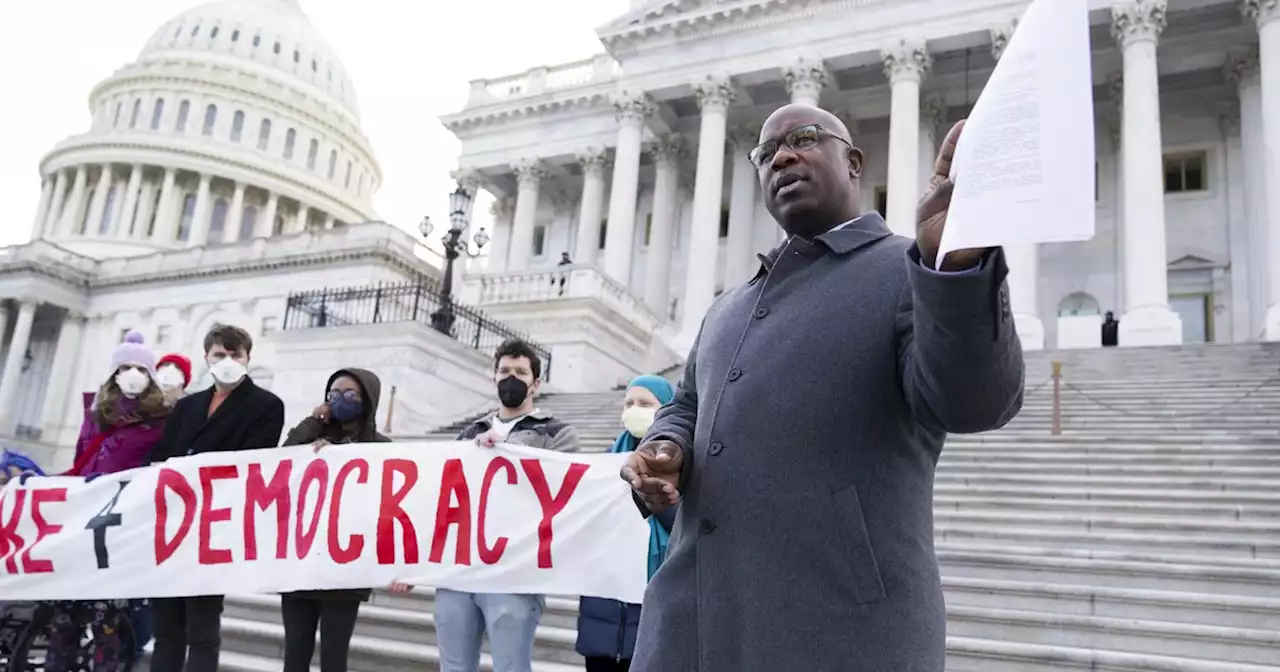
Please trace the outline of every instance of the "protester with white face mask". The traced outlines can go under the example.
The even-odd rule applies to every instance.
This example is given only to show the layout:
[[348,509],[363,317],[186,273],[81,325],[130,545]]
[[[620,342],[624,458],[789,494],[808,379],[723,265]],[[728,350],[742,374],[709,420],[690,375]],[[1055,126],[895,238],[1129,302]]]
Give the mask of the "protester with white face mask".
[[[246,450],[276,447],[279,443],[285,420],[284,405],[276,395],[255,385],[247,372],[253,345],[252,338],[243,328],[217,324],[205,337],[204,344],[206,363],[214,380],[213,386],[178,400],[172,410],[163,438],[152,453],[152,462],[206,452]],[[217,672],[220,647],[220,617],[223,606],[223,596],[156,599],[152,601],[155,644],[152,656],[151,672]]]
[[164,394],[166,405],[173,407],[179,399],[185,396],[186,388],[191,384],[191,360],[184,356],[176,353],[170,353],[161,357],[157,363],[155,379]]
[[[587,672],[624,672],[629,670],[640,619],[641,605],[600,598],[581,597],[575,650],[584,657]],[[610,453],[632,452],[653,423],[658,409],[674,398],[675,388],[669,381],[659,376],[645,375],[636,378],[629,383],[624,399],[621,420],[624,429],[615,441]],[[649,517],[650,535],[647,576],[652,577],[665,556],[670,531],[674,521],[674,509]]]
[[[74,465],[65,475],[82,476],[90,480],[100,475],[145,466],[148,455],[163,436],[169,411],[159,387],[153,380],[155,356],[143,343],[143,335],[132,330],[112,353],[110,374],[96,393],[90,392],[84,394],[85,416],[77,443]],[[60,601],[52,604],[54,615],[46,632],[49,642],[44,669],[48,672],[64,672],[78,665],[77,656],[82,633],[87,625],[92,625],[95,649],[102,655],[93,662],[98,669],[115,669],[121,662],[122,644],[116,622],[123,612],[116,605],[106,601]],[[142,600],[130,600],[130,607],[141,608]]]

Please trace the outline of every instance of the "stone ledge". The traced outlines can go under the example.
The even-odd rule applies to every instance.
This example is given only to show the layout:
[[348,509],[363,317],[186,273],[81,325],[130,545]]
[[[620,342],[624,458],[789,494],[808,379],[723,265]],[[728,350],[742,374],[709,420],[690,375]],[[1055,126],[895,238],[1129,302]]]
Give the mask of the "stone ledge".
[[[956,656],[978,662],[980,666],[952,666],[949,662],[947,670],[957,672],[990,672],[1077,669],[1089,670],[1093,672],[1275,672],[1275,667],[1237,663],[1225,663],[1185,658],[1022,643],[949,636],[947,640],[948,657]],[[998,662],[1016,663],[1016,667],[992,668],[989,664]],[[1041,664],[1045,667],[1026,667],[1027,664]]]

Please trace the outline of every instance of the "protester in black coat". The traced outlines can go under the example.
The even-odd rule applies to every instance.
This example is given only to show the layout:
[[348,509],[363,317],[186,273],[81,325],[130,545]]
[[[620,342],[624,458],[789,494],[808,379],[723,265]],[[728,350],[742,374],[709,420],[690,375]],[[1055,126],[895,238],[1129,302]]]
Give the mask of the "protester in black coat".
[[[211,387],[178,400],[168,415],[164,434],[151,453],[150,462],[157,462],[199,453],[273,448],[278,444],[284,423],[284,405],[276,395],[255,385],[247,374],[253,344],[251,336],[242,328],[217,324],[205,337],[204,346],[207,366],[215,382]],[[223,607],[223,595],[155,599],[152,604],[155,642],[150,672],[217,672],[220,649],[220,618]]]
[[[357,589],[299,591],[283,595],[281,605],[285,634],[284,672],[307,672],[311,667],[317,627],[320,631],[320,672],[346,672],[350,642],[361,602],[369,600],[371,589]],[[326,384],[324,402],[289,432],[284,442],[285,446],[311,444],[318,450],[330,444],[389,442],[389,438],[377,433],[375,420],[380,398],[381,380],[373,373],[364,369],[348,368],[335,371]]]

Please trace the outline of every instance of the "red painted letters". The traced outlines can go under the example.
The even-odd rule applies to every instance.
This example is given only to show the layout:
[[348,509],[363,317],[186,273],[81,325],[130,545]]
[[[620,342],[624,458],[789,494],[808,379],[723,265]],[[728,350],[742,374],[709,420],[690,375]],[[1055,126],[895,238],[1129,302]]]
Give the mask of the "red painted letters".
[[[403,501],[418,480],[418,467],[413,461],[401,459],[391,459],[384,462],[381,484],[381,494],[376,536],[378,564],[395,564],[397,555],[395,544],[395,524],[399,523],[403,527],[404,538],[405,560],[406,564],[418,564],[419,554],[416,532],[412,521],[402,507]],[[405,479],[400,487],[393,491],[394,475],[398,473]]]
[[[17,534],[17,529],[23,510],[27,494],[26,490],[19,489],[13,492],[12,500],[13,506],[6,522],[0,525],[0,555],[8,572],[12,574],[19,574],[18,556],[25,544],[23,538]],[[0,504],[5,500],[0,499]]]
[[[470,535],[471,513],[469,492],[461,459],[448,459],[444,465],[436,512],[436,519],[429,562],[434,563],[441,563],[450,525],[456,525],[458,529],[454,564],[466,566],[470,564],[471,533]],[[452,501],[456,498],[458,505],[453,507]]]
[[289,529],[288,520],[290,511],[291,495],[289,484],[292,467],[292,460],[285,459],[278,465],[269,483],[264,482],[262,474],[262,465],[255,463],[249,465],[245,486],[244,531],[245,559],[251,561],[257,559],[256,516],[256,509],[266,510],[269,506],[274,505],[277,530],[276,545],[276,559],[286,559],[288,552]]
[[[327,497],[329,471],[327,463],[322,460],[313,460],[307,466],[303,474],[299,490],[295,528],[296,544],[296,558],[301,559],[306,557],[309,552],[317,533],[319,521]],[[319,490],[309,526],[304,532],[303,528],[303,520],[308,488],[314,482],[318,483]]]
[[213,508],[213,481],[230,479],[238,477],[238,467],[234,465],[201,466],[198,471],[201,487],[201,495],[200,518],[198,532],[198,562],[203,565],[224,564],[232,562],[232,552],[228,549],[215,549],[211,547],[211,529],[213,523],[229,521],[231,517],[231,509],[227,507]]
[[[161,468],[158,474],[155,495],[156,517],[154,543],[156,562],[157,566],[169,559],[176,551],[189,532],[194,520],[196,504],[196,494],[183,475],[171,469]],[[184,506],[182,519],[178,529],[172,540],[164,539],[168,516],[168,509],[165,490],[170,490],[182,500]]]
[[349,544],[344,548],[338,539],[338,530],[340,519],[341,502],[346,479],[353,471],[358,471],[356,482],[362,485],[368,481],[369,469],[368,463],[362,459],[347,461],[339,470],[334,483],[332,500],[329,511],[328,528],[328,547],[331,558],[338,564],[347,564],[359,558],[364,546],[364,536],[359,534],[349,536]]
[[62,525],[48,523],[40,509],[43,503],[52,503],[65,502],[67,498],[67,488],[33,490],[31,497],[31,515],[36,527],[36,536],[31,545],[27,547],[22,557],[23,569],[26,574],[43,573],[52,573],[54,569],[52,560],[32,559],[32,552],[42,539],[58,532],[62,529]]
[[500,469],[505,470],[508,485],[513,485],[517,483],[517,473],[513,464],[505,458],[499,457],[490,461],[483,478],[477,517],[477,530],[478,554],[481,561],[489,565],[497,563],[501,559],[509,540],[505,537],[498,537],[493,546],[489,547],[486,540],[485,531],[485,526],[489,492],[495,477]]
[[553,537],[552,523],[554,516],[564,509],[589,466],[581,463],[571,464],[557,494],[552,498],[546,479],[539,460],[526,458],[519,460],[533,487],[542,509],[543,517],[538,528],[538,567],[544,569],[552,568],[551,544]]

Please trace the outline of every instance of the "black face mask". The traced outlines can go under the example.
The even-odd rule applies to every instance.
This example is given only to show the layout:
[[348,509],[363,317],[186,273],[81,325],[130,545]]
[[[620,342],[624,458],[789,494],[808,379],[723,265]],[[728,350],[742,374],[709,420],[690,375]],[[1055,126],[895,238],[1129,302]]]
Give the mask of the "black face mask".
[[497,387],[499,400],[504,407],[511,409],[517,408],[524,402],[528,395],[529,387],[524,381],[514,376],[510,376],[498,382]]

